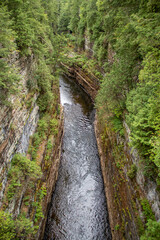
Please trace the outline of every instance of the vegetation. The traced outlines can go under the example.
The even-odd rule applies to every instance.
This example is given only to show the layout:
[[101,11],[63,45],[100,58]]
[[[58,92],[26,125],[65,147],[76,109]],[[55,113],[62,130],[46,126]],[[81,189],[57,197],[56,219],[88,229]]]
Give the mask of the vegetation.
[[144,235],[139,239],[143,240],[156,240],[160,238],[160,223],[152,220],[150,219],[147,224],[147,230],[146,230]]
[[132,164],[130,169],[127,174],[130,179],[131,179],[135,178],[137,171],[137,166],[134,164]]
[[2,240],[6,240],[21,239],[27,237],[31,234],[34,234],[36,230],[36,227],[33,227],[33,222],[30,221],[30,220],[23,216],[19,216],[16,220],[13,220],[12,216],[9,214],[1,210],[0,211],[0,239]]
[[0,35],[0,44],[1,42],[0,49],[0,104],[7,104],[7,98],[9,95],[17,92],[17,86],[19,78],[19,77],[16,71],[13,66],[9,66],[9,61],[8,56],[16,53],[16,45],[14,41],[16,34],[12,27],[13,22],[10,18],[10,16],[6,6],[5,8],[4,6],[0,8],[0,30],[1,28]]
[[[127,0],[121,1],[111,0],[60,0],[30,0],[26,1],[20,0],[5,0],[0,2],[0,105],[11,105],[10,97],[15,93],[19,94],[21,87],[19,69],[13,63],[18,57],[27,60],[34,59],[35,66],[27,85],[30,97],[26,103],[26,108],[31,108],[35,92],[38,96],[37,102],[40,109],[40,119],[38,123],[37,132],[33,135],[29,151],[31,160],[21,154],[14,155],[8,175],[7,205],[16,195],[20,194],[24,182],[36,190],[36,198],[34,204],[35,212],[33,218],[36,223],[43,215],[41,205],[45,192],[42,182],[37,182],[42,173],[38,164],[37,155],[38,150],[43,141],[45,141],[45,163],[40,167],[47,169],[50,165],[49,161],[54,143],[54,138],[57,134],[59,109],[57,88],[58,84],[57,77],[59,73],[57,66],[61,61],[81,67],[100,80],[100,89],[96,101],[99,118],[105,130],[109,127],[123,138],[125,133],[124,120],[131,130],[131,140],[132,147],[137,149],[143,161],[144,176],[160,183],[160,114],[160,52],[159,48],[160,38],[160,1],[152,0]],[[0,225],[3,219],[5,225],[1,227],[3,233],[1,239],[23,238],[21,234],[30,230],[23,231],[24,224],[30,228],[32,223],[18,218],[13,226],[13,220],[9,214],[1,211],[0,216]],[[141,240],[158,238],[159,223],[155,221],[149,207],[149,203],[144,200],[141,204],[145,216],[147,229]],[[136,176],[137,167],[133,164],[128,172],[128,176],[132,179]],[[64,43],[69,44],[74,53],[72,57],[67,56],[67,46],[64,50]],[[88,41],[88,55],[82,53]],[[116,164],[120,171],[123,164],[118,161]],[[25,200],[26,204],[30,200]],[[118,230],[118,224],[115,229]]]
[[8,173],[8,178],[9,184],[7,193],[7,197],[9,201],[16,195],[16,197],[18,196],[20,191],[21,191],[24,184],[24,181],[35,181],[42,175],[40,167],[38,166],[36,162],[32,161],[26,157],[20,154],[15,154],[12,160],[11,168],[10,169]]
[[155,217],[149,203],[147,199],[142,199],[141,202],[142,207],[143,211],[143,213],[147,221],[150,219],[155,220]]

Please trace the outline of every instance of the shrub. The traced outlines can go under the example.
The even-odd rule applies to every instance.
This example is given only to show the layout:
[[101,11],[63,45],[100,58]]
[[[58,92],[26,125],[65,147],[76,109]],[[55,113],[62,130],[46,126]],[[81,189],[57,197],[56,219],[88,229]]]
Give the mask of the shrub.
[[46,118],[43,118],[39,120],[38,125],[38,131],[39,135],[43,138],[45,137],[45,133],[47,132],[48,128],[48,122]]
[[148,220],[150,219],[155,220],[155,217],[153,213],[150,205],[147,199],[143,199],[141,200],[141,204],[143,211],[143,213],[147,221]]
[[147,228],[143,236],[141,236],[140,240],[156,240],[160,239],[160,222],[157,222],[150,219],[146,225],[147,225]]
[[50,124],[51,132],[52,133],[55,135],[57,135],[58,131],[58,120],[54,118],[50,120]]
[[16,234],[15,231],[15,225],[13,219],[12,220],[11,215],[1,210],[0,211],[0,239],[3,240],[10,240],[15,239]]
[[127,174],[130,179],[132,179],[136,177],[137,170],[137,166],[134,164],[132,164],[130,169]]
[[28,235],[33,234],[31,235],[35,234],[36,227],[33,227],[33,222],[28,219],[24,216],[20,215],[16,220],[13,220],[12,215],[8,213],[1,210],[0,211],[0,240],[9,240],[26,238],[27,237],[28,239]]
[[8,177],[9,183],[7,191],[7,196],[8,200],[11,200],[14,196],[18,194],[18,193],[21,189],[21,186],[24,180],[26,180],[27,177],[31,180],[39,178],[41,175],[41,169],[37,164],[36,162],[32,161],[26,157],[21,154],[17,153],[19,154],[15,154],[12,160],[11,167],[8,173]]

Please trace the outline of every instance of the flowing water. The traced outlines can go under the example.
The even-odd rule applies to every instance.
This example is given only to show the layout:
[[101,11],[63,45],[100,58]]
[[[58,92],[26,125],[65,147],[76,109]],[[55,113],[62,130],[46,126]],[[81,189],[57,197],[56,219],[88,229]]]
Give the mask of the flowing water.
[[45,232],[44,240],[91,240],[98,240],[111,239],[110,228],[109,228],[107,208],[100,164],[93,124],[94,118],[94,111],[92,103],[88,95],[78,86],[74,82],[60,76],[60,89],[61,103],[64,108],[64,136],[63,140],[61,160],[58,179],[52,199],[51,207],[48,216]]

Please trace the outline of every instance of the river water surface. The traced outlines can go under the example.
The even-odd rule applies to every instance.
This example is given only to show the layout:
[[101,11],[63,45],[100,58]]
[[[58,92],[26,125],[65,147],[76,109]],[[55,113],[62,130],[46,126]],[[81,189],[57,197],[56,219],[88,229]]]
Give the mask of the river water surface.
[[105,196],[104,187],[96,141],[93,124],[94,118],[94,111],[92,103],[87,94],[78,86],[74,82],[60,76],[60,89],[61,103],[64,108],[64,136],[63,140],[61,160],[58,179],[56,185],[55,191],[54,192],[46,226],[44,240],[50,239],[61,240],[98,240],[111,239],[110,230],[108,220],[107,206]]

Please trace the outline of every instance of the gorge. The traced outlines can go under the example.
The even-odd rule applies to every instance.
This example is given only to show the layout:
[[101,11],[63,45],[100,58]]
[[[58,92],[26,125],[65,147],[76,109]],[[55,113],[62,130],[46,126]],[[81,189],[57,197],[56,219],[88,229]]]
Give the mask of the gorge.
[[159,47],[160,37],[159,33],[160,25],[160,2],[153,0],[127,0],[123,1],[115,0],[26,0],[5,0],[0,2],[0,181],[0,239],[31,239],[35,240],[50,239],[79,239],[150,240],[160,240],[160,108],[160,54]]

